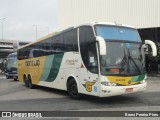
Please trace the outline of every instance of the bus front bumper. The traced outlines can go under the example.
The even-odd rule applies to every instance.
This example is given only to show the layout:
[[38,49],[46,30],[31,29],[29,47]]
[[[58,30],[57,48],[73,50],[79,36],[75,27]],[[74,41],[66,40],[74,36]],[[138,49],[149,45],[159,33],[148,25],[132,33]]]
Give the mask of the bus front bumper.
[[6,73],[6,78],[9,79],[18,79],[18,74],[17,73],[15,74],[11,73],[13,74],[10,74]]
[[147,82],[144,82],[146,83],[136,85],[126,86],[107,86],[101,85],[101,89],[102,88],[100,92],[100,97],[107,97],[114,96],[118,95],[127,94],[138,92],[142,92],[146,90]]

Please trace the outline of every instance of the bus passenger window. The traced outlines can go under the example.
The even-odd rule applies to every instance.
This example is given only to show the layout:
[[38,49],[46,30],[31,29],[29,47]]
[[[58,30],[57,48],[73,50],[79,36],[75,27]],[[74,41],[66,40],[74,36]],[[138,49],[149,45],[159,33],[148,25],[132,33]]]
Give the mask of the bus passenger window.
[[52,51],[55,53],[60,53],[64,52],[64,48],[63,39],[63,35],[59,35],[61,36],[57,36],[53,37],[53,41],[51,47],[52,47]]
[[65,51],[78,51],[78,47],[77,34],[77,29],[76,29],[69,31],[65,33],[64,34],[64,41]]

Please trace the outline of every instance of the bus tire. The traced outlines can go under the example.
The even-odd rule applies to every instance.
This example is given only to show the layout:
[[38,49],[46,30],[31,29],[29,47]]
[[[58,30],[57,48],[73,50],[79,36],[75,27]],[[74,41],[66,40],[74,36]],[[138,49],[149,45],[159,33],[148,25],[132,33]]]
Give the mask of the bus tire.
[[81,98],[81,94],[78,93],[78,90],[76,82],[74,79],[72,79],[68,82],[67,86],[67,90],[70,97],[74,99],[80,99]]
[[26,76],[24,75],[23,79],[26,87],[29,87],[28,80]]
[[6,79],[9,79],[9,77],[10,76],[6,75]]
[[28,87],[31,89],[35,88],[34,87],[33,83],[32,85],[32,80],[30,76],[28,76]]
[[18,79],[16,78],[14,78],[14,81],[18,81]]

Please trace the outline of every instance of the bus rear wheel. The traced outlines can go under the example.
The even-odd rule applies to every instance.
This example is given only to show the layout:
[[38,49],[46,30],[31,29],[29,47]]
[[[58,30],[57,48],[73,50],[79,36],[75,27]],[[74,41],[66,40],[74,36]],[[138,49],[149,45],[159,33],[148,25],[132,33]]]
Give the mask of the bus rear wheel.
[[26,88],[27,87],[29,86],[27,77],[25,76],[23,78]]
[[78,90],[76,82],[74,79],[71,79],[68,83],[67,88],[68,94],[69,94],[71,98],[76,99],[80,99],[81,98],[81,94],[78,93]]
[[10,76],[6,75],[6,79],[9,79],[9,77]]
[[30,76],[28,76],[28,87],[31,89],[35,88],[34,87],[33,83],[32,85],[32,80]]

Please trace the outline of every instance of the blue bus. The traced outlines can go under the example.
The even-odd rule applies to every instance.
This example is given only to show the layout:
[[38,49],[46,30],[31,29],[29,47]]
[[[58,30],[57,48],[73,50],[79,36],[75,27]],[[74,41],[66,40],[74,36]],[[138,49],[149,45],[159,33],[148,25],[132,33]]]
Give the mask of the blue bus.
[[14,79],[16,81],[18,79],[17,68],[17,52],[13,53],[12,53],[8,55],[6,65],[6,79]]

